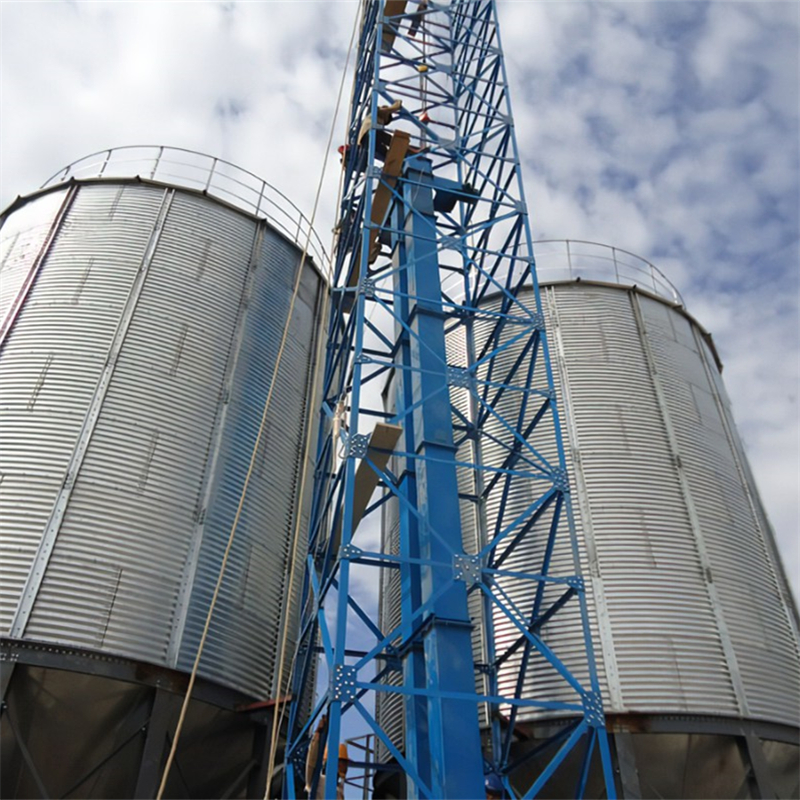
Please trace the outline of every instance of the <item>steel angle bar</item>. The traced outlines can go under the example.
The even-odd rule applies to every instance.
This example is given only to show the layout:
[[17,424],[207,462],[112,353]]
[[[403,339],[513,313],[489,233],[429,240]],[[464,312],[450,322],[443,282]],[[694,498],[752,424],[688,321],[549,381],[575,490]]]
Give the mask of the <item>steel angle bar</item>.
[[[501,469],[513,472],[520,461],[543,474],[552,477],[552,473],[547,473],[540,464],[536,463],[523,453],[521,448],[515,444],[518,440],[515,436],[513,444],[494,435],[483,432],[483,437],[493,442],[508,453],[501,465]],[[518,423],[519,438],[526,442],[531,434],[541,422],[545,414],[550,408],[550,398],[547,398],[529,424],[523,427]],[[503,474],[499,473],[485,489],[485,495],[489,495]],[[483,422],[490,417],[488,413],[480,417]],[[491,404],[484,401],[484,407],[492,408]]]
[[[368,329],[372,331],[386,346],[391,353],[395,349],[396,343],[391,341],[371,320],[368,319],[364,322]],[[389,362],[388,366],[392,366],[393,362]]]
[[[483,321],[493,321],[498,323],[502,320],[505,324],[513,326],[527,326],[531,331],[537,328],[537,320],[521,302],[519,306],[526,311],[526,316],[517,316],[493,310],[489,308],[473,307],[459,301],[442,302],[443,307],[448,307],[452,309],[451,316],[454,321],[452,325],[446,329],[447,334],[468,322]],[[457,270],[458,276],[463,277],[463,267]]]
[[[558,744],[568,738],[580,723],[579,718],[574,721],[555,734],[519,757],[512,762],[503,761],[500,765],[502,771],[508,774],[512,773],[526,762]],[[580,797],[583,795],[577,794],[576,797]]]
[[[482,356],[473,364],[469,367],[470,371],[474,371],[495,358],[526,338],[530,339],[532,335],[535,335],[536,331],[524,330],[514,334],[506,341],[502,345],[497,345],[494,349]],[[523,349],[522,354],[517,357],[517,361],[512,371],[516,370],[524,357],[524,354],[531,345],[530,340]]]
[[555,585],[570,586],[576,580],[574,576],[568,577],[558,577],[536,573],[529,573],[517,571],[505,570],[497,570],[486,567],[482,571],[489,575],[505,577],[536,582],[548,583]]
[[[494,547],[490,554],[495,558],[490,562],[490,566],[498,572],[502,564],[509,556],[515,552],[518,545],[527,534],[531,531],[557,495],[556,491],[549,491],[545,497],[544,501],[524,523],[515,534],[513,539],[505,546],[499,556],[494,552]],[[499,521],[503,515],[498,515]],[[542,573],[546,572],[542,569]],[[503,574],[499,572],[495,574]]]
[[414,781],[417,788],[423,795],[431,800],[435,800],[430,790],[421,780],[413,764],[405,758],[390,739],[372,716],[364,707],[360,702],[356,702],[355,707],[372,730],[404,770],[409,778]]
[[[489,439],[507,450],[508,454],[505,460],[501,465],[501,470],[512,470],[519,460],[523,460],[524,463],[534,466],[533,462],[529,459],[522,455],[521,450],[515,449],[493,435],[489,435],[484,431],[483,436]],[[549,397],[546,403],[540,409],[540,413],[537,414],[522,432],[522,438],[526,440],[535,428],[540,422],[546,412],[550,407],[551,400]],[[504,473],[499,471],[496,478],[491,481],[490,485],[486,487],[484,494],[488,496],[500,478]]]
[[[561,512],[564,501],[564,495],[558,492],[556,503],[545,549],[543,556],[541,570],[542,574],[548,574],[555,544],[556,535],[561,517]],[[532,613],[532,618],[537,616],[543,599],[544,587],[541,583],[537,590]]]
[[[404,420],[411,416],[415,412],[438,395],[447,394],[449,403],[449,386],[445,383],[425,396],[420,398],[412,405],[395,414],[390,420],[395,424],[402,424]],[[419,374],[426,372],[425,370],[411,368],[407,371]]]
[[535,797],[549,780],[565,758],[577,743],[587,730],[587,724],[582,721],[576,727],[567,740],[560,748],[552,760],[534,782],[530,788],[523,797],[523,800],[528,800]]
[[[507,453],[504,461],[494,471],[495,477],[484,490],[483,495],[488,496],[498,481],[507,474],[525,475],[514,469],[520,461],[534,470],[536,476],[550,478],[548,474],[519,448],[514,446],[514,440],[502,439],[477,425],[473,425],[480,433],[481,440],[492,442]],[[528,426],[530,428],[522,431],[522,438],[526,439],[534,427]]]
[[[536,522],[552,501],[556,491],[551,488],[541,496],[535,499],[504,528],[496,533],[478,553],[480,557],[489,559],[494,553],[498,545],[514,532],[520,525],[524,525],[523,533]],[[489,566],[493,568],[494,574],[502,574],[497,570],[498,562],[490,561]]]
[[[493,602],[500,607],[506,617],[518,623],[518,627],[527,621],[528,615],[517,605],[504,588],[497,583],[494,583],[487,587],[487,592],[492,594]],[[535,634],[526,626],[522,628],[526,641]]]
[[[536,362],[536,351],[538,350],[539,330],[527,330],[523,332],[528,339],[503,379],[495,381],[485,380],[480,382],[484,389],[483,398],[488,401],[488,391],[490,387],[498,389],[494,396],[488,403],[494,407],[499,401],[506,390],[513,391],[521,391],[527,394],[530,391]],[[528,361],[526,379],[523,384],[514,384],[513,380],[531,350],[535,352]],[[527,404],[527,399],[520,409],[517,426],[521,428]]]
[[[376,672],[372,679],[372,683],[377,683],[390,674],[395,673],[399,671],[399,666],[390,662],[398,660],[393,656],[385,656],[384,660],[388,662],[381,670]],[[374,691],[369,688],[360,687],[351,700],[344,702],[343,711],[347,711],[368,694]]]
[[[388,488],[393,495],[399,500],[402,508],[412,514],[420,524],[426,524],[429,532],[433,538],[438,540],[439,544],[445,542],[435,528],[427,523],[419,509],[406,497],[402,494],[394,484],[387,484],[385,488]],[[421,458],[418,454],[395,451],[395,456],[413,459]],[[431,566],[439,566],[439,562],[430,561]],[[429,461],[436,461],[436,459],[426,459]],[[383,558],[389,558],[384,553]],[[455,462],[457,466],[460,462]]]
[[[391,645],[392,641],[403,634],[403,629],[410,625],[414,626],[418,619],[421,627],[424,623],[424,616],[429,613],[436,603],[452,587],[453,582],[441,586],[415,610],[410,616],[399,623],[361,659],[356,663],[355,668],[360,669],[387,647]],[[410,559],[403,559],[404,563],[415,562]]]
[[533,445],[521,436],[520,432],[511,425],[496,409],[492,407],[476,393],[473,393],[483,409],[488,412],[489,416],[497,420],[513,438],[515,442],[519,442],[520,446],[528,450],[534,457],[540,461],[539,467],[543,473],[551,476],[554,474],[555,468]]
[[[413,331],[406,320],[400,318],[394,310],[380,298],[376,298],[377,304],[382,306],[391,316],[395,322],[399,325],[408,336],[416,341],[420,347],[424,349],[438,362],[442,364],[446,364],[446,360],[441,353],[436,352]],[[397,364],[401,368],[405,365]],[[416,300],[420,298],[408,298]]]
[[[475,235],[481,232],[487,234],[494,229],[498,227],[500,223],[518,220],[518,213],[509,205],[509,211],[500,215],[494,213],[488,218],[477,223],[468,229],[469,235]],[[489,252],[497,256],[496,260],[496,264],[502,263],[503,260],[508,257],[499,249],[491,249]],[[483,274],[492,274],[494,270],[484,270],[479,268]],[[493,204],[496,208],[500,208],[503,204],[499,203]]]
[[332,665],[334,660],[333,647],[328,628],[323,606],[321,602],[322,598],[318,579],[316,575],[316,570],[313,563],[313,559],[309,555],[308,562],[308,568],[315,599],[316,613],[318,630],[322,639],[325,654],[329,665]]
[[[483,282],[476,281],[475,290],[470,299],[471,305],[479,305],[491,287],[496,288],[501,296],[513,302],[518,302],[516,297],[509,288],[496,280],[495,275],[503,265],[522,258],[500,254],[496,261],[495,267],[491,271],[478,267],[476,271],[478,276],[484,278]],[[530,266],[517,282],[519,287],[523,287],[530,276]],[[534,312],[528,308],[527,313],[534,319]],[[495,254],[494,250],[487,250],[487,254]],[[521,303],[519,306],[525,308]]]
[[[391,497],[391,492],[384,492],[380,499],[368,506],[364,513],[364,517],[368,516],[383,507]],[[387,469],[386,474],[391,480],[393,477]]]
[[580,798],[584,797],[588,781],[592,758],[597,737],[597,730],[593,727],[589,733],[586,744],[586,750],[584,756],[581,770],[576,788],[575,796]]
[[[378,366],[374,371],[362,379],[362,385],[365,385],[377,379],[391,369],[391,365],[387,365],[382,367]],[[365,414],[373,416],[378,416],[382,418],[388,419],[390,415],[389,412],[376,409],[362,409],[362,414]],[[377,366],[371,363],[370,363],[370,366]]]
[[[490,597],[492,601],[503,613],[520,631],[539,653],[554,667],[557,673],[582,697],[586,691],[554,652],[537,636],[528,630],[522,622],[515,615],[511,613],[489,588],[482,584],[479,588]],[[503,702],[510,702],[509,699]]]
[[[476,282],[476,290],[472,298],[473,304],[480,304],[486,298],[490,288],[496,287],[501,295],[512,300],[516,299],[511,290],[512,288],[516,291],[523,287],[527,287],[527,283],[531,275],[530,263],[522,257],[503,253],[497,258],[495,266],[492,270],[481,270],[479,274],[486,278],[483,282]],[[524,261],[526,265],[524,272],[517,277],[516,284],[512,284],[511,279],[516,261]],[[504,266],[506,270],[506,285],[501,284],[495,277],[501,272]]]
[[[463,467],[478,472],[484,472],[494,474],[498,473],[502,475],[511,475],[533,481],[543,481],[552,482],[552,476],[546,472],[542,471],[534,472],[527,472],[505,468],[496,467],[483,463],[475,463],[458,460],[454,462],[456,467]],[[413,452],[403,451],[395,451],[395,455],[408,458],[412,460],[422,460],[432,463],[446,463],[440,459],[425,457]]]
[[[521,636],[506,652],[505,657],[510,657],[518,648],[520,644],[524,644],[522,656],[519,667],[514,693],[514,697],[519,697],[522,691],[531,653],[531,644],[525,636]],[[537,608],[540,595],[545,584],[540,583],[537,589],[537,597],[530,615],[529,632],[537,635],[542,626],[537,617]],[[508,735],[504,745],[504,758],[508,757],[511,745],[511,733],[516,722],[517,709],[513,707],[510,718]],[[567,602],[575,591],[571,586],[548,611],[550,616]]]
[[[307,734],[313,727],[315,723],[324,709],[326,704],[326,698],[324,694],[317,702],[306,720],[303,724],[300,730],[300,734]],[[292,748],[291,742],[287,747],[288,752],[292,753],[293,746]]]
[[[542,628],[556,612],[566,604],[577,591],[571,587],[559,597],[543,615],[539,616],[531,613],[531,620],[528,625],[528,630],[532,633]],[[524,635],[520,635],[504,652],[494,663],[495,668],[500,666],[524,644],[527,646],[527,640]]]
[[[550,607],[545,613],[535,617],[533,623],[534,628],[538,630],[545,626],[547,623],[572,597],[576,595],[578,590],[571,586],[567,591],[562,594]],[[544,584],[543,581],[540,586]]]
[[356,682],[359,687],[382,693],[431,698],[436,697],[443,697],[456,700],[468,700],[483,703],[488,702],[494,705],[513,705],[525,708],[556,711],[569,711],[582,713],[584,706],[574,703],[555,701],[541,701],[525,698],[513,698],[502,695],[490,695],[474,693],[449,691],[442,692],[424,688],[410,688],[389,684],[380,684],[372,682]]
[[[380,641],[383,636],[381,631],[375,624],[352,596],[348,596],[347,600],[348,604],[353,610],[361,621],[365,624],[372,634]],[[334,581],[334,585],[338,590],[338,583]]]

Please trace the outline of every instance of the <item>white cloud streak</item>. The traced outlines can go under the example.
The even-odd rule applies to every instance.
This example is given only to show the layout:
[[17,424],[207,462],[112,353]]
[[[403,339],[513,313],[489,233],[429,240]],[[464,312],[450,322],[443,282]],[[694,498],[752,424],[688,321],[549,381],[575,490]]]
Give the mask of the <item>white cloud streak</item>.
[[[725,384],[796,593],[800,588],[799,451],[798,211],[800,204],[798,37],[800,6],[790,2],[500,2],[500,8],[517,131],[536,237],[600,240],[637,253],[661,267],[684,294],[689,310],[712,332],[725,364]],[[209,153],[231,161],[272,182],[310,215],[356,3],[307,0],[276,2],[138,2],[2,2],[0,14],[0,204],[29,191],[62,166],[93,151],[126,144],[166,144]],[[336,158],[331,158],[317,228],[326,244],[335,214]]]

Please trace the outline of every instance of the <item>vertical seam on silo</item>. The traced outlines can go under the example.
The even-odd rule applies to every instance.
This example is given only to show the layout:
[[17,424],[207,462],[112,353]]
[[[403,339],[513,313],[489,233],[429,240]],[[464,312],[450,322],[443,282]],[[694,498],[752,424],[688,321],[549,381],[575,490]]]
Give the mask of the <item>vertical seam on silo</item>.
[[[287,538],[286,557],[286,568],[283,572],[280,595],[284,598],[277,630],[279,638],[284,626],[289,624],[289,614],[292,609],[292,596],[288,592],[288,588],[293,582],[292,574],[305,569],[305,555],[296,563],[292,563],[292,552],[299,552],[299,544],[295,547],[294,536],[303,536],[300,528],[303,512],[303,485],[308,468],[307,462],[311,455],[311,442],[315,429],[314,419],[315,409],[309,405],[308,399],[317,399],[317,384],[319,384],[319,393],[322,393],[322,373],[318,367],[323,357],[322,347],[324,343],[327,321],[316,317],[321,313],[325,314],[328,305],[325,301],[324,292],[328,290],[323,280],[319,280],[314,317],[317,325],[312,325],[312,339],[309,346],[308,370],[303,398],[300,434],[298,438],[301,457],[298,461],[295,471],[295,498],[290,507],[294,510],[294,517],[290,522],[290,529],[294,533]],[[278,660],[280,656],[282,661],[287,660],[287,653],[281,654],[279,648],[276,648],[274,669],[272,679],[272,697],[281,697],[281,687],[277,685],[281,665]],[[286,680],[291,680],[291,669],[285,675]],[[303,266],[302,260],[297,269]]]
[[[768,562],[772,568],[778,593],[781,597],[783,609],[790,627],[794,634],[795,648],[800,655],[800,633],[798,629],[797,612],[791,597],[782,562],[778,554],[773,532],[767,520],[759,499],[753,496],[751,489],[754,482],[746,457],[737,444],[737,438],[734,434],[734,429],[717,392],[711,392],[718,412],[729,448],[757,529],[761,536]],[[713,388],[714,382],[703,345],[697,330],[693,324],[692,331],[709,384]]]
[[137,486],[137,493],[142,495],[145,491],[150,477],[150,472],[158,446],[160,435],[158,430],[154,430],[151,435],[150,440],[145,457],[144,462]]
[[0,272],[2,272],[15,249],[21,235],[21,231],[17,231],[13,236],[13,239],[11,244],[8,248],[0,264]]
[[263,221],[255,224],[247,273],[243,281],[237,319],[228,351],[226,372],[217,406],[217,411],[209,441],[205,472],[197,503],[197,518],[186,559],[177,599],[176,611],[166,655],[166,665],[177,668],[188,619],[188,614],[205,533],[206,512],[217,483],[217,466],[223,441],[232,387],[244,339],[244,332],[248,314],[249,302],[260,260],[260,253],[267,224]]
[[[485,486],[482,469],[474,469],[472,490],[477,500],[473,507],[475,535],[471,544],[475,552],[479,551],[487,544],[485,540],[488,527],[486,508]],[[474,628],[477,632],[482,662],[488,665],[490,658],[490,645],[486,627],[490,626],[494,634],[494,628],[490,598],[481,592],[482,598],[481,603],[477,603],[480,616]],[[468,369],[477,362],[475,350],[475,324],[474,315],[468,315],[465,319],[464,332],[464,366]],[[479,414],[479,404],[474,392],[467,388],[465,391],[470,424],[474,424]],[[474,464],[485,464],[480,435],[471,439],[472,460]],[[476,692],[484,695],[489,693],[489,676],[476,671]],[[479,713],[490,720],[489,703],[483,703]],[[495,667],[494,681],[497,682],[497,671]],[[450,387],[453,393],[459,390],[455,387]],[[462,535],[468,527],[462,525]]]
[[9,635],[15,638],[21,638],[29,620],[62,525],[70,499],[106,396],[130,323],[132,319],[170,207],[174,191],[166,189],[151,234],[109,347],[107,356],[85,416],[65,473],[65,477],[56,497],[51,514],[43,530],[42,536],[27,577],[10,628]]
[[88,264],[83,273],[78,283],[78,285],[72,297],[71,304],[76,305],[79,303],[81,295],[86,286],[94,264],[94,257],[90,257]]
[[27,405],[27,411],[31,412],[34,410],[36,403],[45,383],[49,372],[54,360],[54,355],[51,351],[47,356],[45,362],[38,379],[33,389]]
[[690,525],[703,571],[704,585],[714,618],[717,624],[717,631],[722,649],[727,665],[733,691],[740,714],[747,716],[749,713],[746,696],[736,654],[724,616],[721,603],[717,594],[701,524],[695,507],[688,480],[682,462],[677,438],[650,342],[638,295],[635,289],[628,292],[634,318],[664,427]]
[[125,187],[123,184],[118,189],[113,200],[108,213],[108,218],[109,220],[113,219],[116,213],[122,198]]
[[181,325],[181,331],[179,335],[175,353],[169,372],[169,377],[176,377],[183,355],[189,331],[189,325],[185,323]]
[[551,287],[545,287],[545,295],[548,300],[554,338],[558,357],[555,361],[560,380],[564,420],[568,429],[574,478],[578,493],[583,541],[589,564],[592,595],[608,692],[614,710],[626,711],[620,685],[619,673],[605,593],[603,578],[600,572],[591,511],[586,481],[582,466],[579,436],[574,414],[569,377],[556,291]]
[[195,277],[196,281],[200,281],[203,278],[209,258],[212,245],[212,239],[208,238],[205,243],[202,255],[200,259]]
[[1,350],[35,282],[42,265],[46,259],[55,240],[57,235],[61,230],[70,209],[78,192],[78,187],[73,185],[67,191],[60,207],[55,216],[45,239],[41,246],[38,254],[32,263],[24,280],[16,296],[12,301],[0,326],[0,348]]

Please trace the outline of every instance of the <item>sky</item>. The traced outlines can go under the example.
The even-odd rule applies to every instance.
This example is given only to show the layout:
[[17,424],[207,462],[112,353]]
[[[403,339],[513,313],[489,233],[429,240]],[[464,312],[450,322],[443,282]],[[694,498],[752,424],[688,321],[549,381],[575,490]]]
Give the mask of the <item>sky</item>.
[[[655,263],[680,290],[689,310],[714,337],[736,418],[796,596],[800,593],[800,415],[797,408],[800,383],[800,248],[798,238],[800,207],[800,6],[796,2],[740,1],[581,2],[500,0],[499,9],[526,192],[535,238],[583,239],[617,245]],[[99,149],[134,144],[163,144],[200,151],[231,161],[275,184],[310,217],[319,182],[334,105],[356,9],[355,0],[262,0],[258,2],[42,2],[1,0],[0,5],[0,207],[30,191],[63,166]],[[317,229],[329,242],[338,177],[334,153],[322,185]]]

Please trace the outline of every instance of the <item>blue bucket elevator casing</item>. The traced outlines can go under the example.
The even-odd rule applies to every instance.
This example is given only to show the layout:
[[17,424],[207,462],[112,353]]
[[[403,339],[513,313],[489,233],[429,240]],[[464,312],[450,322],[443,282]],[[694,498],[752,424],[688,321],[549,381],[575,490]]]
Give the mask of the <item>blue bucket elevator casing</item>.
[[[499,774],[510,795],[516,766],[510,751],[519,709],[536,709],[568,719],[557,734],[523,756],[552,755],[532,785],[514,788],[520,796],[535,797],[579,742],[584,747],[574,795],[583,798],[594,757],[600,764],[606,797],[616,797],[569,499],[569,489],[496,16],[494,0],[367,0],[363,6],[338,235],[299,646],[296,654],[287,751],[286,793],[295,798],[303,782],[310,734],[325,715],[327,743],[351,736],[342,715],[357,714],[405,772],[410,797],[469,798],[483,796],[485,774]],[[544,642],[545,627],[568,602],[580,605],[586,667],[580,680]],[[373,570],[399,570],[402,589],[400,623],[386,631],[355,576]],[[374,694],[395,693],[403,697],[406,736],[400,748],[376,720]],[[522,674],[531,668],[551,670],[574,696],[570,700],[522,697]],[[400,527],[398,551],[374,546],[370,523],[389,499],[398,504]],[[461,503],[468,501],[481,519],[489,497],[499,498],[499,509],[474,546],[465,549],[461,528]],[[339,746],[330,746],[325,764],[311,765],[311,790],[325,774],[325,797],[335,797]],[[513,549],[530,545],[537,536],[538,571],[509,573],[502,565]],[[571,541],[575,574],[551,576],[551,559],[559,536]],[[510,618],[520,635],[498,649],[491,630],[497,614]],[[511,659],[520,666],[515,687],[498,686],[497,668]],[[487,440],[504,452],[502,468],[482,466],[481,446]],[[504,419],[493,406],[502,395],[518,396],[514,418]],[[504,513],[506,499],[522,490],[530,500],[524,513]],[[403,101],[390,128],[379,126],[379,108]],[[453,364],[447,342],[456,336],[466,343],[466,359]],[[476,622],[486,627],[481,661],[475,660],[472,631]],[[393,375],[394,410],[385,410],[379,386]],[[315,664],[321,652],[325,692],[314,702]],[[469,598],[476,592],[481,599],[479,619],[471,619]],[[534,289],[536,309],[517,299],[519,291]],[[479,351],[474,344],[476,325],[489,333]],[[365,117],[372,121],[369,136],[356,143]],[[470,474],[470,492],[459,487],[459,474]],[[382,165],[375,154],[392,137]],[[491,311],[484,308],[487,297],[501,298]],[[467,409],[455,399],[467,392]]]

